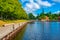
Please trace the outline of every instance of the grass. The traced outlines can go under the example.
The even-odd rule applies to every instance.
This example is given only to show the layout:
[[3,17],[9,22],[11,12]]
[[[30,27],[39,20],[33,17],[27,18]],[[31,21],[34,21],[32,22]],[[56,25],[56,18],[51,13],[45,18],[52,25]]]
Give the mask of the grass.
[[7,23],[1,20],[0,21],[0,26],[2,26],[2,25]]
[[23,22],[27,22],[29,20],[3,20],[5,21],[0,20],[0,27],[5,24],[17,23]]

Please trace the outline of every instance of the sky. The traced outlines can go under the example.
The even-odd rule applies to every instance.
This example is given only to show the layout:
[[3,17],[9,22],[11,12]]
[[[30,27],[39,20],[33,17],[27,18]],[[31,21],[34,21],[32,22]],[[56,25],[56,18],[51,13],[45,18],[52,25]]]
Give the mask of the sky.
[[51,11],[53,13],[59,13],[60,11],[60,0],[20,0],[21,3],[24,10],[28,13],[33,13],[36,17],[36,15],[41,13],[42,11],[43,8],[45,12],[50,12]]

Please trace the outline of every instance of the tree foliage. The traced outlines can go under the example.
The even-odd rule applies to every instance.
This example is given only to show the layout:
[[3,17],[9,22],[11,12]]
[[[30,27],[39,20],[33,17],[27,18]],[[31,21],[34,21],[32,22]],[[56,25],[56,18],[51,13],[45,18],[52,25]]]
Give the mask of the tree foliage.
[[30,19],[36,19],[34,15],[31,13],[28,14],[29,18]]
[[25,10],[23,10],[21,3],[17,0],[0,0],[0,19],[28,19],[28,15],[26,14]]

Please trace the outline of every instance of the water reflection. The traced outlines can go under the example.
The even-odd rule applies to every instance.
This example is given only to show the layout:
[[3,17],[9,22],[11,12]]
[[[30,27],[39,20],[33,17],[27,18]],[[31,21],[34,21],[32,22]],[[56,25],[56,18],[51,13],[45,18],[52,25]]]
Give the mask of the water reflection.
[[49,22],[44,22],[44,37],[43,35],[44,39],[45,40],[50,40],[50,26]]
[[[42,33],[41,34],[41,29],[40,24],[42,23],[38,22],[33,23],[35,24],[28,24],[27,27],[25,34],[23,38],[23,40],[40,40],[41,35]],[[37,25],[38,23],[38,27]],[[36,25],[36,23],[37,23],[37,24]],[[38,35],[39,35],[39,36],[38,37]]]
[[[16,40],[20,40],[20,39],[23,40],[60,40],[60,22],[42,22],[36,21],[38,22],[30,23],[26,26],[25,30],[23,29],[25,31],[21,32],[23,33],[23,36],[20,32],[19,34],[21,35],[19,39],[18,39],[18,38]],[[16,36],[17,38],[18,36],[19,35]],[[22,39],[21,37],[22,35]]]
[[52,22],[51,25],[51,36],[52,38],[50,39],[55,40],[60,40],[60,25],[59,27],[60,23],[60,22]]

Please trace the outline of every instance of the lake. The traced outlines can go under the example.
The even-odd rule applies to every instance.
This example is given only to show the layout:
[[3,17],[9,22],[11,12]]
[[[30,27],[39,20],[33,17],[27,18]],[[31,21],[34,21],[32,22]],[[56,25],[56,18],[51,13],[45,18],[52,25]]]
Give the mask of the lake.
[[16,37],[15,36],[14,40],[60,40],[60,22],[47,22],[35,21],[37,22],[30,23],[25,26],[20,32],[21,33],[18,33]]

